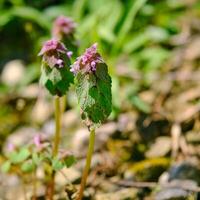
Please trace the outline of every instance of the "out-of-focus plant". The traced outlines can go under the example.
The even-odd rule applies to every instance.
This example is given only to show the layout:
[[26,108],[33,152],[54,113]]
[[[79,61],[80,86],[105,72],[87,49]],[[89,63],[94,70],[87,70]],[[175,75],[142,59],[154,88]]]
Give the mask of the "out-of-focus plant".
[[68,17],[62,16],[60,16],[56,18],[53,24],[52,33],[53,38],[54,38],[63,42],[71,52],[71,55],[77,56],[77,42],[75,38],[76,23],[70,18]]
[[71,70],[75,76],[75,81],[76,93],[78,98],[78,102],[81,110],[81,116],[88,128],[90,132],[89,144],[85,167],[83,172],[80,189],[79,193],[76,200],[81,200],[83,196],[84,189],[86,184],[87,178],[89,171],[93,152],[94,148],[95,138],[95,128],[100,125],[104,121],[105,121],[111,112],[112,108],[112,102],[111,104],[112,99],[111,90],[111,78],[108,73],[108,68],[101,56],[97,51],[97,43],[88,48],[82,56],[78,57],[76,61],[72,66]]
[[[5,173],[13,173],[17,174],[20,178],[25,179],[26,176],[28,176],[33,185],[32,199],[36,200],[37,196],[37,169],[40,168],[47,168],[51,170],[58,171],[65,167],[70,167],[73,163],[74,165],[75,159],[74,157],[70,152],[60,151],[56,158],[53,156],[51,151],[51,147],[50,143],[44,140],[40,134],[37,134],[29,144],[25,146],[19,148],[14,146],[12,143],[9,143],[5,154],[4,161],[1,167],[1,171]],[[46,177],[47,181],[50,177]],[[31,181],[30,179],[32,176]]]
[[[69,51],[67,53],[68,57],[72,58],[72,59],[77,57],[78,50],[78,46],[77,41],[75,38],[76,23],[70,18],[65,16],[63,16],[61,15],[54,20],[52,31],[52,37],[66,45]],[[62,100],[62,111],[64,112],[65,109],[67,105],[67,94],[64,94]]]

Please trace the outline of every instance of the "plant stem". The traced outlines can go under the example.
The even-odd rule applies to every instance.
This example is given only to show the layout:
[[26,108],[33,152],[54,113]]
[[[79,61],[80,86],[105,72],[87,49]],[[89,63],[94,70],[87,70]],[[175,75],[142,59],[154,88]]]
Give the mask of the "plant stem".
[[36,171],[37,169],[36,166],[33,172],[33,200],[36,200],[37,198],[37,176]]
[[80,190],[78,196],[76,200],[82,200],[83,196],[84,189],[86,184],[87,178],[90,168],[92,156],[94,150],[95,136],[95,129],[91,129],[90,133],[89,144],[87,156],[86,160],[86,164],[84,169],[82,177],[81,182]]
[[61,109],[62,115],[64,113],[67,106],[67,95],[65,95],[60,99],[61,101]]
[[60,101],[59,97],[56,96],[54,100],[55,112],[55,132],[54,139],[53,154],[54,157],[57,156],[59,147],[60,139],[61,122],[61,114]]
[[[54,99],[55,113],[55,133],[54,137],[53,152],[52,150],[53,157],[56,157],[58,153],[60,141],[60,137],[61,123],[61,112],[60,103],[60,99],[57,95]],[[48,192],[49,200],[53,200],[53,199],[55,184],[54,180],[55,176],[55,172],[52,168],[51,180],[50,180]]]

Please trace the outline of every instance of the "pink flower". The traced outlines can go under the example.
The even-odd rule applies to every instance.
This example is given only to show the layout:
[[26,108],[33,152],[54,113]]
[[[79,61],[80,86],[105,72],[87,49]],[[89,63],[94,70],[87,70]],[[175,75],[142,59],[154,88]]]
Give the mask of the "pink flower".
[[41,147],[41,136],[38,134],[34,136],[33,140],[36,147]]
[[76,26],[76,24],[71,18],[63,16],[60,16],[54,21],[52,33],[54,37],[58,39],[62,39],[63,36],[68,36],[73,34],[75,30]]
[[15,147],[13,143],[8,143],[7,148],[8,152],[10,152],[14,151]]
[[61,57],[62,55],[67,56],[68,53],[72,53],[71,52],[67,50],[67,49],[64,45],[64,44],[55,39],[50,39],[52,40],[49,40],[44,43],[42,48],[38,55],[41,56],[43,56],[43,60],[46,64],[52,68],[52,67],[56,66],[60,68],[64,66],[64,61]]
[[97,63],[99,63],[103,62],[103,60],[100,55],[97,51],[97,42],[90,47],[91,48],[86,49],[86,50],[82,56],[78,57],[76,61],[72,66],[70,70],[72,72],[75,74],[76,74],[80,71],[83,71],[85,73],[91,73],[96,71],[96,67]]
[[38,55],[41,56],[45,54],[52,53],[57,51],[58,52],[63,53],[67,52],[67,50],[64,45],[65,44],[63,44],[57,40],[56,39],[53,39],[46,41],[43,46],[41,50]]
[[67,54],[67,55],[70,59],[73,54],[73,52],[72,51],[68,51]]

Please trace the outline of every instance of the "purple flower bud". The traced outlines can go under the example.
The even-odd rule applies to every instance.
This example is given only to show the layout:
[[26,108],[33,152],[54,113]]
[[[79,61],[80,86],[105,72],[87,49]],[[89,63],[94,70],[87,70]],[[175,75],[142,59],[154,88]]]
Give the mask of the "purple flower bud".
[[75,63],[71,66],[71,70],[69,70],[75,74],[76,74],[80,71],[84,72],[85,73],[91,73],[96,71],[96,67],[97,63],[99,63],[103,62],[103,60],[99,53],[97,51],[97,42],[90,47],[91,48],[86,49],[86,50],[82,56],[78,57]]
[[39,148],[40,146],[41,148],[41,137],[38,133],[37,135],[35,135],[33,139],[35,146]]
[[54,37],[60,40],[64,36],[68,36],[73,34],[75,30],[76,26],[76,24],[71,18],[63,16],[59,16],[54,22],[53,26],[52,33]]
[[74,54],[73,53],[72,51],[68,51],[67,54],[68,58],[72,58],[70,57]]
[[92,71],[96,71],[96,63],[97,62],[93,61],[91,63],[91,69]]
[[10,152],[14,151],[15,147],[13,143],[8,143],[7,148],[8,152]]
[[43,46],[41,50],[38,55],[41,56],[43,56],[43,60],[46,64],[52,68],[52,67],[57,66],[60,68],[64,66],[64,62],[62,58],[61,57],[62,54],[65,55],[69,52],[67,50],[63,43],[59,42],[58,40],[52,39],[47,41],[46,41]]
[[63,43],[62,43],[55,39],[51,39],[51,40],[46,41],[43,46],[41,50],[38,55],[41,56],[46,54],[50,54],[57,51],[58,52],[63,53],[67,52],[67,50]]

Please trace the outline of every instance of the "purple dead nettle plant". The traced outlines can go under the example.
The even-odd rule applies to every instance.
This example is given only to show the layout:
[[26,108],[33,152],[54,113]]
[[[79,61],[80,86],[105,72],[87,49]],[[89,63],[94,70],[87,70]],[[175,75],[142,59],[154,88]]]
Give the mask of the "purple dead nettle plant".
[[[67,46],[68,50],[67,54],[69,58],[74,59],[77,55],[78,47],[78,43],[76,39],[75,38],[75,34],[77,25],[70,17],[64,16],[63,15],[56,18],[53,23],[52,33],[52,37],[60,41]],[[67,106],[67,94],[62,97],[61,102],[62,111],[63,113]]]
[[55,132],[52,153],[52,163],[51,180],[49,180],[47,194],[50,200],[53,199],[54,189],[54,180],[55,172],[63,166],[60,162],[58,158],[58,154],[61,134],[61,112],[62,114],[60,103],[60,98],[65,95],[69,87],[73,82],[73,75],[70,71],[70,58],[69,54],[70,54],[68,50],[63,43],[56,39],[52,39],[45,42],[38,56],[42,56],[41,76],[40,80],[41,84],[45,87],[54,98],[55,114]]
[[73,37],[76,27],[76,24],[71,18],[63,16],[60,16],[56,18],[54,22],[52,31],[53,37],[57,38],[57,39],[61,40],[65,37]]
[[90,132],[88,151],[86,159],[86,164],[83,173],[81,183],[80,190],[77,197],[77,200],[82,200],[85,186],[90,167],[93,152],[94,148],[95,136],[95,130],[101,123],[105,121],[111,112],[112,108],[111,82],[111,78],[108,73],[108,68],[105,62],[100,55],[97,50],[97,45],[96,43],[86,50],[82,56],[78,57],[72,66],[70,71],[74,73],[75,77],[75,85],[78,102],[81,112],[81,116],[83,120],[88,128]]
[[62,16],[60,16],[56,18],[53,24],[52,33],[52,37],[62,42],[67,46],[70,51],[68,54],[68,55],[72,56],[73,53],[74,57],[78,56],[77,55],[78,45],[78,43],[75,37],[75,33],[77,25],[70,17]]
[[[40,133],[37,133],[30,142],[24,145],[14,145],[13,142],[8,142],[5,149],[5,161],[1,166],[1,170],[6,173],[14,173],[18,175],[25,187],[25,182],[27,183],[31,181],[31,185],[33,185],[32,198],[32,199],[36,199],[37,195],[37,188],[36,190],[37,181],[36,174],[38,167],[41,167],[42,161],[43,160],[45,159],[49,157],[46,153],[48,150],[49,143],[48,142],[44,142],[42,138]],[[24,194],[24,199],[27,199],[27,195],[25,191]],[[46,158],[45,157],[45,155],[47,155]]]

